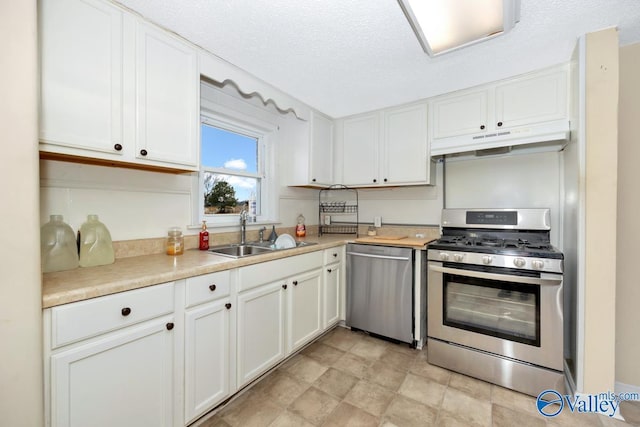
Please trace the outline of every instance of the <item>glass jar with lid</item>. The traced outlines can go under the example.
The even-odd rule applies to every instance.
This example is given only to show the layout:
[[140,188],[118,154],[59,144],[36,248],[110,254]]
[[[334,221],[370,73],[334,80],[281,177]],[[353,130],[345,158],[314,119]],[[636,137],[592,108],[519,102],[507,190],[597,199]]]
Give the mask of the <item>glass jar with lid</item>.
[[181,229],[178,227],[173,227],[169,229],[168,234],[166,245],[166,253],[173,256],[180,255],[184,253],[184,240]]

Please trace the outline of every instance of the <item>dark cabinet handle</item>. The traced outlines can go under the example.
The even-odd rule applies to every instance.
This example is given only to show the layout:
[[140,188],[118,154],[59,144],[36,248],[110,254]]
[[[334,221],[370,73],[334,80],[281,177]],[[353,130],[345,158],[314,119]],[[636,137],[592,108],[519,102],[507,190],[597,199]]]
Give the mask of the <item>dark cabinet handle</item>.
[[481,125],[480,128],[482,130],[486,129],[485,128],[485,125]]
[[140,149],[140,154],[143,156],[147,156],[148,153],[147,150],[143,149],[141,151]]
[[386,182],[389,180],[386,178],[385,177],[383,181]]
[[225,306],[228,310],[229,309],[232,307],[232,304],[230,303],[226,303]]
[[115,143],[114,148],[117,151],[121,151],[123,147],[122,146],[121,144],[116,144]]
[[215,284],[211,284],[209,287],[209,288],[211,291],[215,291],[216,290],[216,286]]
[[124,307],[126,308],[122,308],[121,312],[122,316],[127,316],[131,313],[131,309],[128,307]]
[[170,322],[166,324],[166,329],[168,330],[172,330],[174,327],[174,323]]
[[333,253],[333,257],[337,257],[339,255],[337,253]]
[[503,122],[498,122],[497,125],[499,127],[501,127],[503,124]]
[[373,179],[373,183],[377,183],[377,179]]
[[294,281],[292,282],[294,286],[297,286],[298,285],[298,281]]
[[332,269],[327,269],[327,272],[330,273],[332,272]]
[[282,288],[286,290],[287,288],[287,284],[283,284],[282,287]]
[[314,178],[313,177],[312,182],[316,182],[316,178]]

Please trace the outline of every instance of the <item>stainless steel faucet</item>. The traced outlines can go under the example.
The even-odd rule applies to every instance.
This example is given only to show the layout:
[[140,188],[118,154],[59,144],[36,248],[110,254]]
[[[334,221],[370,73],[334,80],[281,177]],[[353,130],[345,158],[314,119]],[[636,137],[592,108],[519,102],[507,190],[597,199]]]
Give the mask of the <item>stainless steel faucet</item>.
[[243,209],[240,214],[241,235],[241,239],[240,244],[245,246],[246,242],[246,224],[248,212],[246,209]]

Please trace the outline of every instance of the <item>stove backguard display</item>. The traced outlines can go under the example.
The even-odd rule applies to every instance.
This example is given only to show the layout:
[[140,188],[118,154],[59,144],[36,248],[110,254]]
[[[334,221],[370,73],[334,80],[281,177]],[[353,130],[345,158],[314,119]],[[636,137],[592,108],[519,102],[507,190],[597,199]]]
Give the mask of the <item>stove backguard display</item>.
[[518,215],[517,211],[466,211],[466,223],[469,225],[518,225]]

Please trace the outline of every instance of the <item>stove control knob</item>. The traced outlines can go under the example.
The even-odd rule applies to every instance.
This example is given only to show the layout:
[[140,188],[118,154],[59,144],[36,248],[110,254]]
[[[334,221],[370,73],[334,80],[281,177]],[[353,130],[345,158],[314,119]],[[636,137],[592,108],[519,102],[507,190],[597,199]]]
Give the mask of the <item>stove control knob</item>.
[[541,260],[533,260],[532,263],[533,268],[537,270],[539,270],[543,269],[544,265],[544,262]]
[[486,255],[482,257],[482,260],[483,264],[488,265],[492,263],[493,259],[491,256],[487,255]]
[[449,259],[449,254],[447,253],[441,252],[440,255],[440,259],[444,261],[450,260]]
[[524,267],[526,263],[525,259],[521,258],[516,258],[513,260],[513,264],[517,267],[520,268]]
[[464,258],[464,254],[454,254],[454,260],[457,262],[461,262]]

